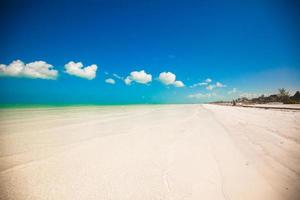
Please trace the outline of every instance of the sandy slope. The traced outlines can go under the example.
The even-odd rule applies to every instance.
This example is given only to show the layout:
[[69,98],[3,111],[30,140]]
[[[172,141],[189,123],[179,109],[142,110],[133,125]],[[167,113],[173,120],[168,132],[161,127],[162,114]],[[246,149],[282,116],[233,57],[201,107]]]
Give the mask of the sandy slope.
[[163,106],[95,107],[1,110],[0,115],[0,199],[117,199],[225,199],[229,200],[262,199],[297,199],[300,194],[300,144],[300,112],[291,112],[207,105],[169,105]]

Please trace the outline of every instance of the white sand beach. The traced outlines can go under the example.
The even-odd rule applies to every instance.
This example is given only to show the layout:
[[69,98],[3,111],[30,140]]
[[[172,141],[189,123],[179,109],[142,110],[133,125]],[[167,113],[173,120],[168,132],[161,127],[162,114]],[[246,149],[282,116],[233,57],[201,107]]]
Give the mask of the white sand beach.
[[248,105],[241,105],[245,107],[263,108],[267,109],[271,108],[276,109],[285,109],[296,110],[300,110],[300,104],[252,104]]
[[295,200],[300,198],[300,111],[294,111],[209,105],[148,105],[150,106],[75,107],[0,109],[0,200],[76,200],[81,199],[96,200],[197,200],[202,199],[219,200]]

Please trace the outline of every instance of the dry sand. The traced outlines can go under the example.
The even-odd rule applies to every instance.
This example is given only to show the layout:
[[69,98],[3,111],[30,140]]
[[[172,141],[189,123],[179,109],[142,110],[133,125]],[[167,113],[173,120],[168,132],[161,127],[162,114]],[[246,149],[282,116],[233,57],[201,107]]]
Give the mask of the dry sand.
[[0,117],[0,199],[27,200],[53,199],[74,200],[78,199],[91,200],[147,200],[190,199],[263,200],[300,199],[300,112],[210,105],[165,105],[163,106],[71,107],[59,108],[1,109]]
[[265,108],[283,109],[289,109],[300,110],[300,104],[251,104],[249,105],[244,105],[242,106],[249,107]]

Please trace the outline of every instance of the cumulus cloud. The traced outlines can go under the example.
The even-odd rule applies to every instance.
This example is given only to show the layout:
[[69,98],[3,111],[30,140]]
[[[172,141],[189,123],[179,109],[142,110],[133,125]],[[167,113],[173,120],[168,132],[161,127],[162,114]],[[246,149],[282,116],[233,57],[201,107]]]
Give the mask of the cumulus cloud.
[[115,80],[111,78],[109,78],[105,80],[106,83],[111,84],[115,84]]
[[175,87],[184,87],[185,86],[183,82],[181,81],[175,81],[174,84]]
[[164,84],[167,85],[175,84],[174,83],[176,79],[176,75],[171,72],[163,72],[159,74],[158,80]]
[[152,75],[150,74],[148,74],[143,70],[139,71],[134,71],[130,73],[130,75],[125,78],[124,81],[126,85],[130,85],[133,81],[141,84],[146,84],[152,81]]
[[183,87],[185,86],[183,82],[178,80],[176,80],[176,75],[171,72],[161,72],[159,75],[158,80],[165,85],[174,85],[176,87]]
[[97,65],[93,64],[89,66],[84,67],[82,63],[80,62],[75,63],[77,62],[70,61],[69,63],[65,64],[65,71],[67,74],[83,78],[90,80],[94,79],[96,77]]
[[207,94],[199,93],[195,93],[197,94],[192,94],[188,95],[188,98],[200,99],[213,97],[216,96],[216,93],[205,93]]
[[126,77],[124,80],[124,81],[126,85],[130,85],[132,81],[130,78],[131,77]]
[[35,79],[45,79],[54,80],[56,79],[58,75],[58,71],[53,69],[53,66],[43,61],[37,61],[26,64],[20,60],[15,60],[8,65],[2,64],[0,64],[0,76],[19,77],[23,77]]

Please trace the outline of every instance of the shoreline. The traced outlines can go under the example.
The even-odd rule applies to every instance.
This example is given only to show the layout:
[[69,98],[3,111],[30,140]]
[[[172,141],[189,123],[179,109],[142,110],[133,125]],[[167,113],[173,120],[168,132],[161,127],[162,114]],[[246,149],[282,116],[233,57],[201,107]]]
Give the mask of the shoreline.
[[0,104],[0,111],[1,109],[20,108],[43,108],[62,107],[113,107],[132,106],[147,106],[174,105],[202,105],[207,103],[148,103],[150,104],[144,103],[133,103],[131,104]]

